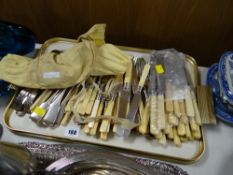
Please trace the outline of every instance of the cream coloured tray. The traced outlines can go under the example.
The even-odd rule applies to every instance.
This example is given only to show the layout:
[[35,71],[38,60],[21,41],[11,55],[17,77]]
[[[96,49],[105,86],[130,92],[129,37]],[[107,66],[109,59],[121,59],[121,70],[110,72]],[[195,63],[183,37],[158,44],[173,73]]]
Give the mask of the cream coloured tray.
[[[54,128],[44,128],[40,127],[33,122],[29,118],[29,114],[22,117],[17,116],[14,110],[10,108],[11,102],[6,109],[4,115],[4,122],[6,126],[12,131],[23,134],[28,134],[32,136],[45,137],[51,139],[55,139],[71,141],[77,141],[94,144],[105,146],[118,151],[134,155],[138,155],[144,157],[159,159],[181,163],[192,163],[196,161],[201,157],[204,152],[205,148],[205,144],[203,134],[201,139],[184,143],[183,142],[181,147],[176,147],[173,143],[169,142],[166,146],[162,146],[156,142],[156,140],[151,137],[144,136],[135,134],[126,139],[113,135],[110,136],[107,141],[103,141],[96,137],[90,136],[85,134],[80,128],[80,127],[71,120],[67,127],[61,126]],[[67,39],[63,38],[52,38],[44,43],[41,48],[39,54],[56,50],[62,51],[74,46],[76,40]],[[132,55],[136,57],[143,57],[147,59],[151,50],[126,47],[119,46],[119,48]],[[197,85],[198,79],[197,65],[195,61],[191,56],[187,56],[186,63],[186,68],[191,71],[194,76],[192,77],[193,83]]]

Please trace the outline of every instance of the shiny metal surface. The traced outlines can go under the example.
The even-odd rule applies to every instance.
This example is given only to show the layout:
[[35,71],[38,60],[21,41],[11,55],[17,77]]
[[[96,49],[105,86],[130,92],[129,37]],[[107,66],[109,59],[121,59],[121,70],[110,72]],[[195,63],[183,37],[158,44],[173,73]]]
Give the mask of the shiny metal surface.
[[[58,95],[59,91],[58,89],[57,91],[56,91],[44,102],[40,104],[39,108],[44,109],[46,111],[48,110],[49,106],[59,94]],[[41,116],[37,113],[36,112],[32,112],[30,116],[30,120],[31,119],[36,122],[40,122],[43,116]]]
[[39,90],[31,89],[23,89],[21,90],[20,90],[18,94],[16,96],[13,102],[12,106],[16,111],[19,116],[23,116],[27,113],[30,113],[30,106],[32,105],[36,98],[39,93]]
[[[146,63],[145,59],[143,58],[137,58],[135,61],[135,65],[133,70],[133,84],[132,88],[134,93],[136,92],[139,80],[139,79],[142,74],[143,69]],[[150,73],[146,80],[146,83],[145,83],[141,96],[142,94],[142,99],[144,106],[148,98],[148,89],[149,85],[148,84],[148,80],[150,76]],[[135,70],[136,72],[137,80],[135,77],[134,79],[135,74]]]
[[0,142],[0,174],[3,175],[23,175],[30,174],[34,170],[36,166],[36,162],[31,153],[24,147],[19,145],[13,144],[6,142]]
[[136,61],[132,69],[132,89],[133,93],[136,92],[136,91],[138,87],[139,79],[142,72],[141,68],[141,64],[138,63],[140,62],[136,60]]
[[[134,94],[134,96],[130,105],[130,108],[127,118],[129,121],[135,121],[136,115],[138,111],[139,105],[141,98],[141,93],[142,92],[138,91]],[[125,128],[124,133],[124,137],[128,137],[130,135],[131,131],[132,130],[126,130]]]
[[[118,115],[116,115],[120,118],[126,118],[127,108],[128,105],[130,101],[130,92],[131,94],[130,85],[128,84],[124,84],[124,85],[123,89],[119,92],[119,97],[120,99],[119,104],[119,108]],[[124,128],[120,126],[118,126],[116,132],[118,136],[123,136],[124,134]]]
[[[157,78],[156,76],[157,80],[157,89],[159,94],[164,94],[165,92],[165,80],[166,78],[164,73],[160,73],[159,75],[158,73],[156,74]],[[157,57],[154,57],[157,59],[155,60],[157,65],[161,65],[164,69],[164,54],[159,55],[159,53]]]
[[56,125],[60,125],[61,122],[63,118],[65,111],[65,107],[72,94],[72,92],[74,88],[73,86],[72,88],[68,89],[68,91],[61,103],[60,105],[60,109],[55,122],[54,124]]
[[135,156],[125,154],[121,154],[107,150],[101,147],[95,145],[83,144],[48,144],[33,142],[20,143],[30,150],[33,155],[39,158],[39,160],[46,160],[46,162],[53,162],[46,168],[47,172],[54,174],[65,173],[69,174],[98,175],[135,175],[140,174],[151,175],[151,174],[158,175],[187,175],[189,174],[177,166],[172,165],[167,163]]
[[49,106],[47,111],[45,115],[42,120],[42,124],[46,126],[54,126],[55,123],[61,107],[61,102],[64,94],[66,90],[65,89],[60,91],[59,91],[58,95]]
[[86,153],[82,153],[78,155],[74,155],[70,157],[61,158],[50,165],[46,168],[46,171],[57,174],[60,173],[75,174],[92,175],[90,174],[103,175],[133,175],[131,174],[138,175],[149,175],[149,171],[144,167],[140,165],[138,165],[134,162],[131,160],[117,154],[112,153],[108,152],[101,152],[91,151],[93,152]]

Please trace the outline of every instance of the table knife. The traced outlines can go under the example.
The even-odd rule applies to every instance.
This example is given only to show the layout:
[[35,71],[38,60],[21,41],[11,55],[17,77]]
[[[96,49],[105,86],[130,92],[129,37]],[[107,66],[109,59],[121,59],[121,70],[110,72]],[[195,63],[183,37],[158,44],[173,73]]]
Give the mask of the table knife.
[[[132,68],[133,64],[131,61],[129,67],[127,70],[125,74],[124,80],[124,84],[122,89],[119,93],[119,107],[117,116],[120,118],[126,118],[127,113],[127,109],[129,105],[130,101],[131,93],[131,88],[132,72]],[[122,126],[118,125],[116,129],[116,134],[119,136],[123,136],[124,134],[124,128]]]
[[[132,101],[130,105],[130,109],[128,114],[127,117],[128,120],[134,122],[135,120],[136,115],[139,107],[139,105],[141,98],[141,94],[142,88],[143,88],[147,77],[150,69],[150,64],[145,64],[138,86],[138,87],[135,93],[134,94]],[[124,137],[128,137],[130,135],[131,131],[132,130],[129,130],[125,129],[124,132]]]
[[[150,133],[154,135],[158,134],[159,132],[157,125],[157,117],[158,119],[157,110],[157,87],[156,78],[156,74],[154,69],[151,69],[149,77],[150,100]],[[150,60],[151,67],[154,68],[155,66],[154,56],[156,52],[155,50],[151,55]]]
[[[190,89],[191,97],[194,109],[195,118],[196,124],[200,126],[202,124],[201,121],[200,113],[198,108],[196,96],[194,92],[195,92],[195,86],[192,78],[189,71],[185,69],[186,76],[188,84],[190,87]],[[192,121],[189,122],[191,122],[190,124],[192,128],[193,130],[194,128],[192,127],[194,127],[192,123]]]
[[158,97],[157,95],[158,115],[158,119],[157,121],[158,125],[158,130],[165,129],[166,122],[165,111],[164,100],[165,86],[165,82],[164,65],[164,54],[159,54],[155,57],[156,59],[156,63],[155,67],[156,71],[157,85]]
[[[93,118],[97,116],[98,111],[100,103],[101,103],[101,99],[102,99],[104,95],[103,96],[104,86],[105,86],[102,82],[101,84],[102,78],[101,76],[99,80],[98,79],[98,84],[100,88],[100,89],[97,94],[97,96],[94,102],[94,105],[93,105],[90,117],[94,117]],[[94,124],[97,122],[93,121],[91,122],[90,123],[89,121],[88,126],[90,129],[94,127]]]
[[55,122],[54,125],[60,125],[65,113],[65,107],[67,103],[71,97],[72,96],[72,92],[74,89],[74,87],[71,88],[66,91],[68,91],[61,103],[60,105],[60,109]]

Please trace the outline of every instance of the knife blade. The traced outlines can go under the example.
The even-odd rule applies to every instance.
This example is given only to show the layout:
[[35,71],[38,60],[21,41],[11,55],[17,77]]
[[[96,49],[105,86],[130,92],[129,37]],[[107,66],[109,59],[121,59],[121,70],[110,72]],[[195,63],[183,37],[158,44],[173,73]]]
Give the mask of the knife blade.
[[[128,120],[134,122],[135,120],[136,115],[139,107],[139,105],[141,98],[141,94],[142,88],[143,88],[147,77],[150,70],[150,64],[145,64],[144,68],[143,69],[142,75],[141,75],[137,90],[136,91],[134,94],[132,101],[130,105],[130,109],[128,114],[127,117]],[[132,130],[124,129],[124,137],[128,137],[130,135],[131,131]]]
[[60,125],[65,113],[65,107],[69,99],[71,98],[72,92],[74,89],[74,85],[73,87],[67,90],[68,91],[61,103],[60,105],[60,109],[55,122],[54,125]]
[[157,120],[159,130],[164,129],[165,129],[166,121],[165,112],[164,101],[165,83],[164,65],[164,53],[162,50],[161,54],[159,51],[156,57],[156,65],[155,67],[156,71],[156,75],[158,91],[157,101],[158,105],[158,122]]
[[[135,60],[132,72],[132,89],[133,93],[136,92],[138,85],[139,80],[138,80],[140,77],[142,73],[144,65],[146,64],[146,62],[143,57],[140,57]],[[142,98],[141,98],[139,106],[139,110],[136,117],[135,122],[141,121],[143,114],[144,108],[146,104],[145,105],[146,101],[146,88],[144,87],[142,94]]]
[[139,68],[140,69],[139,65],[139,61],[137,59],[135,63],[132,67],[132,89],[133,93],[136,92],[138,85],[138,81],[139,83],[138,78],[139,76],[140,78],[140,74],[139,70],[140,72]]
[[[124,80],[124,84],[122,89],[119,93],[119,108],[117,114],[118,117],[121,118],[125,118],[127,114],[127,109],[129,105],[130,101],[131,93],[131,88],[132,72],[133,64],[131,61],[129,67],[127,70],[125,74]],[[116,134],[119,136],[123,136],[124,132],[124,128],[121,127],[123,126],[118,125],[116,129]]]

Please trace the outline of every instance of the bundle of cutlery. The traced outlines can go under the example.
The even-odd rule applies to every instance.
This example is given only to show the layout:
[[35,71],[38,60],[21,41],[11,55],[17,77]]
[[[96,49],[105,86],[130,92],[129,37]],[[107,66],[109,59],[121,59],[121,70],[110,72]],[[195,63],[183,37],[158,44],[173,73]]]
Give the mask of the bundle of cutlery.
[[[185,67],[185,55],[173,49],[154,51],[150,54],[150,61],[143,58],[133,58],[132,61],[124,75],[94,76],[90,77],[78,85],[66,89],[48,90],[44,90],[39,93],[35,93],[35,90],[22,89],[15,98],[12,107],[17,111],[22,111],[31,114],[29,118],[41,127],[52,127],[67,126],[71,119],[78,125],[82,126],[85,133],[91,136],[98,137],[104,141],[115,135],[126,138],[132,134],[137,132],[143,135],[151,136],[161,144],[165,145],[169,139],[177,146],[181,146],[182,142],[190,141],[201,138],[201,120],[194,89],[195,89],[190,72]],[[23,104],[27,104],[27,108],[23,107]],[[33,100],[28,97],[33,96]]]

